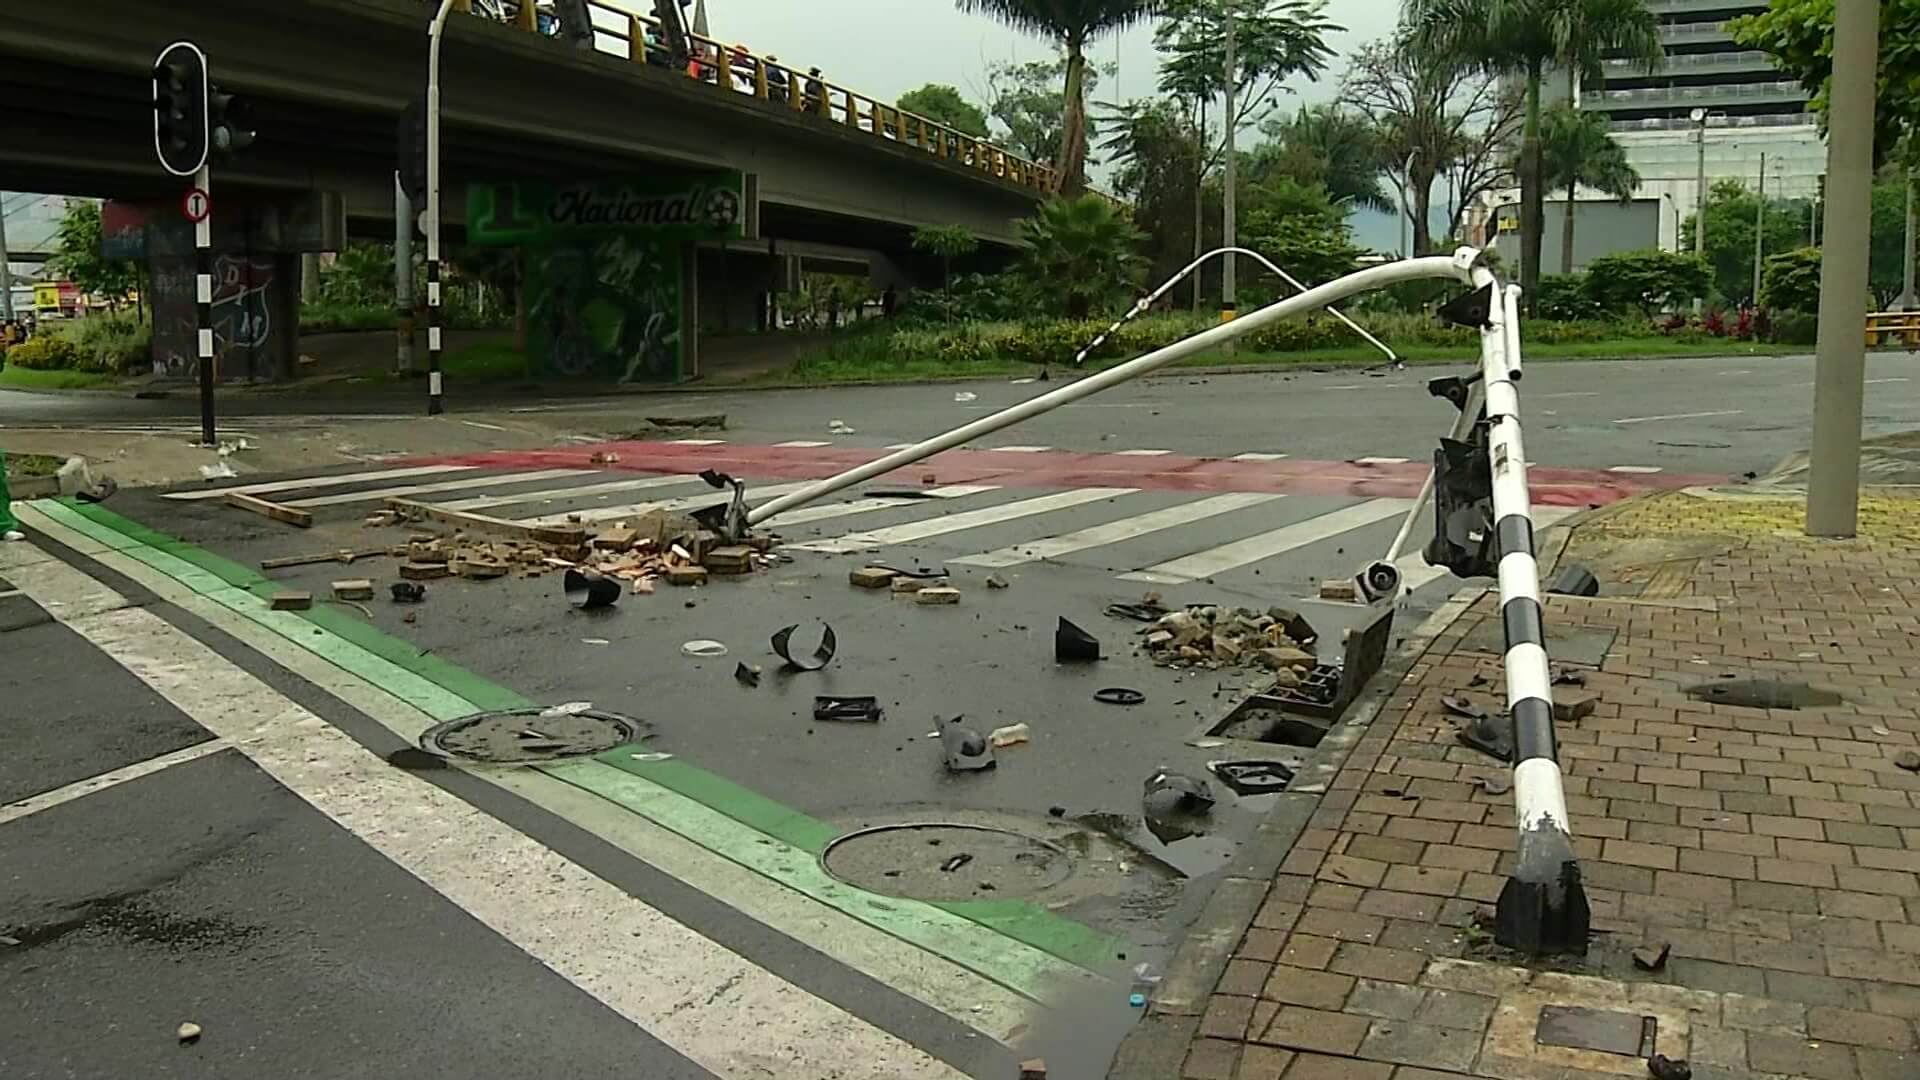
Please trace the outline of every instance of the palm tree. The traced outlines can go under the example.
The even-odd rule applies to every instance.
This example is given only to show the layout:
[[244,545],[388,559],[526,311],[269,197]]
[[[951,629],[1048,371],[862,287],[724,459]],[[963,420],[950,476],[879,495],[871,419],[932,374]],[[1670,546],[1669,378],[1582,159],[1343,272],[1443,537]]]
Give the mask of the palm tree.
[[1643,63],[1650,74],[1663,59],[1658,22],[1641,0],[1406,0],[1402,21],[1419,47],[1460,59],[1493,73],[1522,75],[1525,79],[1526,103],[1520,166],[1522,194],[1522,238],[1521,285],[1530,299],[1538,283],[1542,235],[1544,173],[1540,139],[1540,92],[1544,69],[1556,63],[1582,74],[1598,77],[1601,57],[1618,54]]
[[1584,185],[1625,201],[1630,198],[1641,177],[1628,161],[1622,147],[1612,138],[1605,116],[1562,106],[1549,111],[1543,120],[1541,137],[1544,187],[1563,187],[1567,193],[1563,225],[1561,273],[1573,272],[1574,211],[1577,187]]
[[[1333,203],[1349,203],[1355,207],[1383,211],[1396,210],[1396,204],[1381,189],[1383,147],[1380,131],[1367,116],[1336,103],[1326,103],[1310,107],[1303,105],[1292,118],[1271,120],[1261,128],[1272,141],[1255,149],[1249,173],[1257,183],[1265,172],[1313,172]],[[1293,178],[1308,183],[1309,177],[1297,175]]]
[[1055,190],[1068,197],[1077,196],[1085,190],[1085,165],[1088,149],[1085,90],[1087,62],[1084,49],[1093,38],[1127,29],[1158,14],[1162,0],[956,0],[960,11],[984,13],[1016,29],[1056,40],[1066,52],[1062,145],[1054,164]]
[[1098,194],[1088,194],[1072,199],[1056,198],[1041,207],[1035,216],[1018,223],[1024,249],[1018,267],[1019,273],[1056,313],[1074,319],[1087,319],[1095,303],[1129,296],[1140,287],[1145,263],[1137,251],[1145,237],[1122,210]]

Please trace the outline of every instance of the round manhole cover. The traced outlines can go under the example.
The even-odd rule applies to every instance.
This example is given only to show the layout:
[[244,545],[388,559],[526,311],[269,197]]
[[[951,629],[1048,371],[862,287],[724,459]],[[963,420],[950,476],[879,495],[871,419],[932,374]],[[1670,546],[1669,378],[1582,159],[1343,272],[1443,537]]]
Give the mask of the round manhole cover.
[[821,857],[827,871],[842,881],[873,892],[932,901],[1030,896],[1064,882],[1074,870],[1066,850],[1044,839],[1002,828],[954,823],[902,823],[864,829],[844,835],[831,843]]
[[420,737],[423,749],[450,757],[489,763],[534,763],[596,754],[642,738],[643,722],[627,716],[589,708],[563,706],[551,708],[534,707],[478,713],[438,724]]

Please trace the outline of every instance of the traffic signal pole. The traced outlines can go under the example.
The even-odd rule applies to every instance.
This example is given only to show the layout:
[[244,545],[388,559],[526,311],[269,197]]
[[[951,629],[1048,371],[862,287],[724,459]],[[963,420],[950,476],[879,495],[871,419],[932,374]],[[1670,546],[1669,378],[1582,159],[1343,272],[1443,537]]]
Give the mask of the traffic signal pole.
[[444,25],[456,0],[442,0],[429,28],[429,67],[426,97],[427,151],[426,219],[427,249],[426,253],[428,322],[427,329],[429,398],[427,409],[428,415],[440,415],[444,410],[442,396],[441,257],[440,122],[440,58]]
[[208,166],[203,162],[195,173],[195,188],[209,195],[209,210],[194,224],[197,369],[201,412],[202,444],[208,447],[216,446],[214,391],[215,350],[211,314],[214,287],[212,275],[210,177]]

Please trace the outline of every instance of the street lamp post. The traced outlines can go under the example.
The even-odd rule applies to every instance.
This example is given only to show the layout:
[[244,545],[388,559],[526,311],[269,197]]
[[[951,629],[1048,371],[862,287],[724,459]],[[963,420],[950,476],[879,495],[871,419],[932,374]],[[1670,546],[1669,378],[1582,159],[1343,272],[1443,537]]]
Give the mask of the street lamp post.
[[1759,160],[1759,176],[1758,183],[1752,282],[1750,297],[1753,304],[1758,305],[1762,271],[1765,210],[1765,187],[1766,153],[1762,151]]
[[446,20],[457,0],[442,0],[429,28],[429,65],[426,104],[427,147],[426,152],[426,193],[427,275],[428,415],[438,415],[443,412],[441,313],[440,87],[439,80],[441,45]]
[[[1696,126],[1695,137],[1697,147],[1696,206],[1694,252],[1697,257],[1704,258],[1705,213],[1707,204],[1706,161],[1705,147],[1708,113],[1705,108],[1695,107],[1689,115]],[[1694,312],[1698,313],[1704,308],[1704,295],[1694,299]]]
[[1830,100],[1828,177],[1818,323],[1814,415],[1808,484],[1806,531],[1809,536],[1850,537],[1856,534],[1865,355],[1863,328],[1867,287],[1879,12],[1877,3],[1836,3]]
[[[1223,246],[1229,248],[1237,246],[1237,188],[1236,41],[1237,34],[1236,13],[1230,1],[1226,6],[1225,19],[1224,117],[1226,129],[1226,143],[1223,180]],[[1229,253],[1222,266],[1222,321],[1231,320],[1236,314],[1237,257]],[[1230,342],[1225,351],[1233,351]]]

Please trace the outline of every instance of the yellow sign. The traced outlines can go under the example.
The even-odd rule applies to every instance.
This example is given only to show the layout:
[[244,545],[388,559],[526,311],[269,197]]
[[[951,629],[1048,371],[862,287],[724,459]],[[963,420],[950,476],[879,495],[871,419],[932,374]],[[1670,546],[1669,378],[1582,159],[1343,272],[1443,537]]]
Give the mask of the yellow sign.
[[34,288],[34,306],[37,311],[58,311],[60,306],[60,290],[57,283],[35,283]]

